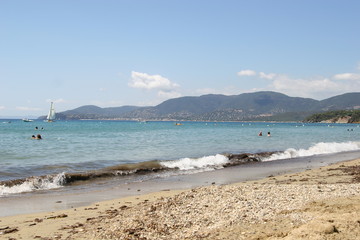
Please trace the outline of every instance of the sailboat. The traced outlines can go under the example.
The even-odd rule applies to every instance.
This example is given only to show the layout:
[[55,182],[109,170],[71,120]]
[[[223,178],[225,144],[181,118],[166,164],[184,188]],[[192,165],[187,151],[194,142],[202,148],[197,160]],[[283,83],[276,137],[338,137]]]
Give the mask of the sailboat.
[[22,119],[24,122],[33,122],[33,120],[26,118]]
[[53,104],[53,102],[51,102],[51,104],[49,112],[45,121],[47,122],[51,122],[55,121],[56,114],[55,111]]

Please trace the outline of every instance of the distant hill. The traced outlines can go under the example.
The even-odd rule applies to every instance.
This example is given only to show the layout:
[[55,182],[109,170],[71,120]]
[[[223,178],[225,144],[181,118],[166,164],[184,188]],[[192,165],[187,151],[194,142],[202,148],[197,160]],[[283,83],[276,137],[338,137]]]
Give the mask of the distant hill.
[[356,109],[360,109],[360,93],[356,92],[352,93],[348,93],[336,96],[320,101],[317,107],[319,109],[317,110],[326,111],[335,110]]
[[[115,107],[105,108],[101,108],[97,106],[91,105],[87,105],[75,109],[57,113],[57,118],[63,120],[70,120],[91,119],[113,119],[118,118],[122,115],[128,112],[134,111],[141,108],[142,107],[130,106]],[[44,118],[44,115],[43,117],[40,118]]]
[[328,112],[314,114],[310,116],[305,119],[306,122],[315,122],[336,123],[360,123],[360,110],[337,110],[335,111],[326,111]]
[[150,107],[145,107],[127,106],[111,108],[101,108],[93,105],[80,107],[73,110],[58,113],[57,117],[61,119],[111,119],[134,120],[142,119],[145,120],[172,120],[211,121],[297,121],[301,121],[312,114],[332,110],[343,110],[360,109],[360,93],[349,93],[333,97],[320,101],[308,98],[292,97],[277,92],[263,91],[262,92],[248,93],[230,96],[210,94],[197,97],[182,97],[168,100],[156,106]]

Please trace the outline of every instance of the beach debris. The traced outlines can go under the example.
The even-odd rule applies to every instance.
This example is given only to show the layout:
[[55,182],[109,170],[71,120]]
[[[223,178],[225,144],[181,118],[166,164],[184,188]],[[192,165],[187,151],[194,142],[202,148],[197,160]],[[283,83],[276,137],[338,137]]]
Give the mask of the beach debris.
[[256,154],[246,153],[239,154],[225,153],[224,156],[226,156],[229,160],[230,161],[222,166],[224,167],[228,167],[238,165],[249,162],[259,162],[265,159],[278,152],[261,152]]
[[51,216],[46,219],[51,219],[64,218],[68,217],[69,216],[65,214],[61,214],[56,216]]
[[126,205],[122,205],[120,208],[120,210],[124,210],[128,208],[130,208]]
[[[280,216],[289,220],[289,226],[298,226],[314,219],[309,213],[300,213],[297,209],[316,199],[326,199],[332,196],[337,197],[351,196],[360,192],[360,184],[329,184],[321,185],[321,193],[318,185],[289,184],[257,184],[256,186],[248,185],[231,186],[227,185],[213,185],[197,188],[182,192],[174,196],[160,198],[154,201],[145,201],[130,207],[124,205],[104,211],[105,215],[90,218],[80,229],[73,230],[73,234],[91,233],[93,239],[165,239],[169,236],[177,236],[172,239],[198,239],[210,237],[209,229],[219,229],[225,226],[236,226],[246,224],[265,224]],[[327,222],[323,227],[320,234],[328,234],[337,233],[338,229],[334,222]],[[278,232],[279,236],[287,232]],[[246,232],[244,237],[248,236]]]
[[[137,239],[146,240],[169,239],[170,235],[172,240],[191,239],[264,239],[270,230],[273,237],[283,238],[289,235],[296,236],[292,239],[349,239],[341,237],[348,231],[344,227],[345,222],[354,235],[360,232],[360,219],[357,214],[359,205],[355,204],[360,198],[360,184],[351,182],[331,184],[324,178],[324,184],[306,184],[306,180],[315,182],[312,175],[298,175],[296,182],[294,175],[287,175],[279,179],[285,182],[271,181],[228,185],[212,185],[192,189],[167,197],[163,196],[150,201],[143,200],[136,203],[122,201],[105,208],[99,207],[98,214],[88,212],[88,218],[84,218],[84,222],[66,226],[68,239]],[[222,235],[216,235],[219,231],[231,233],[233,238],[220,238]],[[328,200],[340,198],[339,202],[329,203]],[[233,227],[239,228],[237,232],[232,233]],[[341,217],[346,221],[341,221],[337,213],[341,213]],[[253,230],[251,226],[259,227]],[[10,227],[4,227],[0,232]],[[343,206],[347,207],[345,212]]]
[[13,228],[11,228],[7,226],[8,227],[0,228],[0,235],[8,234],[11,233],[19,231],[17,227]]
[[86,208],[83,210],[97,210],[99,208],[95,207],[93,208]]
[[43,219],[36,218],[35,217],[34,222],[39,223],[43,222]]
[[117,215],[119,211],[116,209],[109,209],[104,212],[110,215]]
[[355,183],[359,183],[360,181],[360,166],[359,165],[355,166],[344,167],[340,169],[347,174],[352,176],[353,178],[353,182]]
[[66,226],[61,228],[60,230],[69,229],[73,229],[77,228],[82,227],[85,225],[81,223],[77,223],[75,224]]

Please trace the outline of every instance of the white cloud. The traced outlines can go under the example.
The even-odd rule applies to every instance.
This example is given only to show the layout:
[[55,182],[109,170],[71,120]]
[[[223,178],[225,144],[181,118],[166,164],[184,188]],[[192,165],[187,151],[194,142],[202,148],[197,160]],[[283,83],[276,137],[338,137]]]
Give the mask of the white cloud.
[[267,73],[261,72],[259,74],[260,78],[272,80],[273,79],[278,75],[274,73],[265,74]]
[[311,79],[292,79],[285,75],[281,75],[274,80],[272,84],[276,90],[282,90],[300,92],[298,93],[305,92],[310,92],[329,91],[333,91],[337,90],[341,86],[335,82],[334,82],[327,78]]
[[[326,77],[322,76],[309,78],[293,78],[284,74],[274,73],[257,72],[252,70],[242,70],[236,74],[241,77],[244,76],[249,76],[256,77],[252,81],[256,83],[256,78],[261,79],[265,79],[269,82],[268,86],[261,87],[261,89],[257,88],[258,89],[246,89],[250,91],[268,90],[281,92],[287,94],[291,96],[308,97],[317,99],[321,99],[348,92],[360,91],[360,73],[345,73],[337,74],[333,76]],[[357,67],[360,71],[360,62]]]
[[240,76],[255,76],[257,73],[255,71],[251,70],[243,70],[237,73],[239,77]]
[[[131,80],[128,84],[130,87],[149,90],[156,90],[157,92],[157,100],[155,100],[151,101],[157,104],[162,101],[172,98],[182,97],[181,93],[177,91],[180,86],[177,84],[172,82],[168,79],[160,75],[150,75],[146,73],[143,73],[132,71],[131,76]],[[151,103],[149,102],[146,103],[141,105],[148,105]]]
[[273,73],[269,73],[267,74],[263,72],[261,72],[257,73],[256,71],[252,70],[243,70],[237,73],[237,75],[241,77],[244,76],[258,76],[263,79],[267,79],[271,80],[275,78],[277,74]]
[[360,91],[360,80],[350,82],[333,78],[320,77],[316,78],[306,79],[294,79],[285,75],[277,75],[272,81],[270,85],[271,90],[282,92],[291,96],[308,97],[318,99],[322,99],[347,92],[352,91]]
[[161,90],[158,92],[158,96],[165,99],[176,98],[183,96],[179,93],[175,91],[165,91]]
[[338,74],[334,75],[334,77],[333,78],[337,80],[360,80],[360,74],[352,73],[341,73],[343,74]]
[[4,110],[5,108],[5,106],[0,106],[0,110]]
[[129,84],[130,87],[137,88],[141,88],[151,90],[151,89],[166,90],[171,90],[176,88],[180,86],[179,85],[175,83],[173,83],[168,79],[159,75],[150,75],[146,73],[143,73],[132,71],[131,76],[131,81]]
[[263,79],[267,79],[271,80],[275,78],[278,75],[274,73],[269,73],[267,74],[263,72],[261,72],[257,73],[256,71],[252,70],[243,70],[237,73],[237,75],[241,77],[244,76],[258,76]]

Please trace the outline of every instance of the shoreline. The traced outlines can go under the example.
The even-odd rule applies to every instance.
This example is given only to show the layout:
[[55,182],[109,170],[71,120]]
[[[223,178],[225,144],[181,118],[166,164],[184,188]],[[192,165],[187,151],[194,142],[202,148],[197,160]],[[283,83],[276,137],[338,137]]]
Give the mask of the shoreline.
[[6,196],[1,198],[0,209],[0,217],[41,212],[46,212],[56,210],[64,210],[89,205],[95,202],[104,201],[121,198],[135,196],[168,190],[174,190],[189,189],[212,185],[222,185],[261,179],[269,176],[273,176],[303,171],[332,164],[341,161],[358,158],[360,154],[360,151],[344,152],[334,154],[280,160],[260,162],[250,162],[245,164],[223,168],[213,171],[207,171],[193,174],[161,176],[155,174],[150,177],[146,175],[147,178],[135,181],[126,178],[100,179],[91,183],[69,186],[48,190],[36,192],[32,192]]
[[0,218],[0,237],[12,238],[95,239],[127,238],[136,239],[143,237],[147,239],[166,239],[169,235],[174,239],[254,239],[267,237],[273,239],[312,239],[322,237],[321,239],[353,239],[360,234],[358,219],[357,213],[360,208],[360,158],[352,160],[343,161],[310,169],[265,177],[250,181],[231,183],[217,183],[212,185],[192,187],[187,190],[166,190],[99,202],[89,205],[70,209],[5,217]]
[[[140,119],[134,118],[130,119],[122,118],[100,118],[98,119],[63,119],[57,120],[62,122],[71,121],[112,121],[135,122],[141,122],[139,123],[148,122],[168,122],[172,123],[181,122],[207,123],[285,123],[308,124],[330,124],[328,123],[335,124],[360,124],[360,122],[347,122],[339,121],[339,122],[328,120],[316,122],[311,122],[302,120],[302,121],[291,120],[289,121],[265,120],[235,120],[231,121],[231,120],[226,121],[222,120],[187,120],[165,119]],[[14,118],[0,117],[0,120],[11,120],[22,121],[24,118]],[[30,118],[30,119],[41,123],[44,119],[40,118]]]

